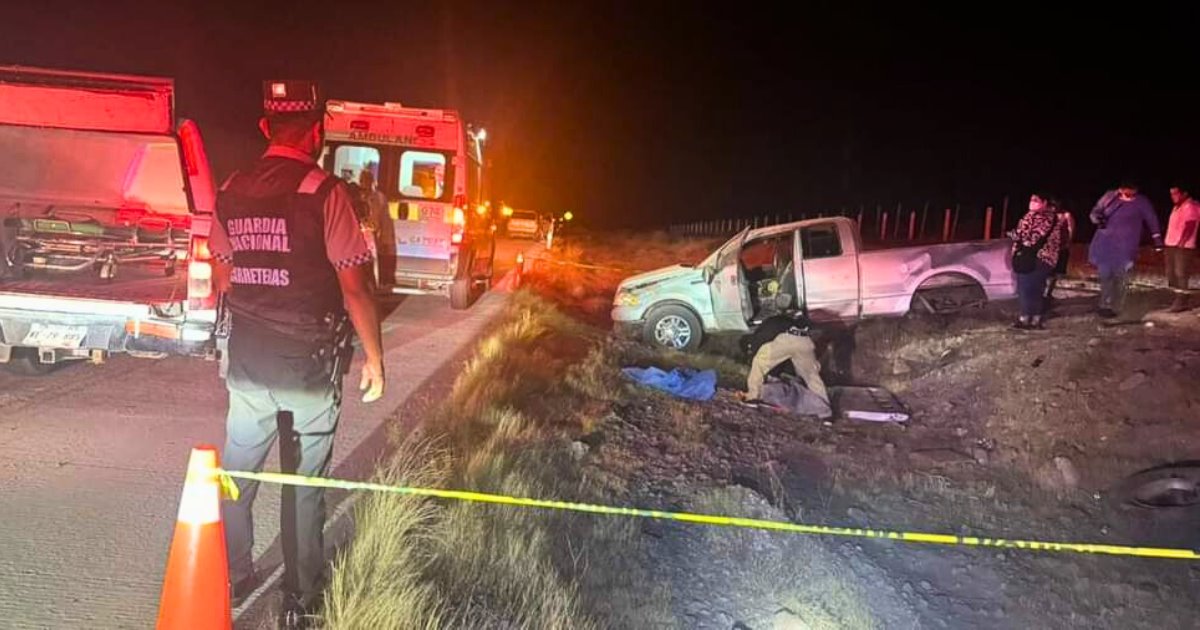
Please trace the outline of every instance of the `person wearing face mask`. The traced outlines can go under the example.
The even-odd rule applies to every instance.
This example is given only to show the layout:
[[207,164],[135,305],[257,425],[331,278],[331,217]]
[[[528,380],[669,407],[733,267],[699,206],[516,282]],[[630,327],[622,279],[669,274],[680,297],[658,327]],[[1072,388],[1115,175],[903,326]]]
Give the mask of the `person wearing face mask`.
[[[317,166],[324,142],[324,108],[315,83],[304,81],[269,81],[264,84],[264,110],[259,127],[270,143],[264,155],[248,169],[234,173],[219,191],[210,237],[215,283],[231,316],[226,382],[229,398],[223,464],[229,470],[260,471],[276,439],[280,438],[280,462],[285,471],[307,476],[326,476],[340,413],[342,376],[349,359],[349,323],[358,334],[366,357],[360,386],[366,403],[382,397],[384,385],[380,325],[373,294],[372,255],[356,217],[346,182]],[[284,488],[280,518],[284,568],[281,584],[284,594],[280,627],[307,628],[320,605],[326,571],[323,536],[324,491],[316,488]],[[258,587],[252,555],[254,545],[252,509],[258,483],[238,479],[241,499],[223,504],[232,598],[236,605]]]
[[1057,202],[1044,194],[1033,194],[1030,199],[1028,211],[1009,235],[1013,239],[1012,262],[1017,281],[1020,315],[1013,327],[1019,330],[1043,329],[1044,300],[1047,281],[1057,264],[1063,243],[1063,232],[1060,228]]
[[1098,227],[1089,248],[1089,262],[1098,269],[1101,293],[1097,313],[1102,318],[1116,318],[1124,303],[1128,275],[1136,259],[1142,236],[1143,225],[1151,235],[1157,250],[1163,249],[1163,241],[1159,221],[1149,200],[1138,192],[1137,185],[1127,179],[1116,189],[1103,195],[1090,213],[1090,220]]

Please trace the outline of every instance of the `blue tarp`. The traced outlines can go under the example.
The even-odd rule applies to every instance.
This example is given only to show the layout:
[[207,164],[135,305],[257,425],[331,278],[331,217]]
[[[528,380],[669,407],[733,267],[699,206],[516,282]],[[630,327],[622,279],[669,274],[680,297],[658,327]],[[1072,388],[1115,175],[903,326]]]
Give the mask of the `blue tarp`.
[[697,371],[689,369],[673,369],[669,373],[655,367],[641,368],[628,367],[621,370],[627,377],[643,385],[664,391],[673,395],[691,400],[704,401],[712,399],[715,394],[717,379],[717,373],[712,370]]

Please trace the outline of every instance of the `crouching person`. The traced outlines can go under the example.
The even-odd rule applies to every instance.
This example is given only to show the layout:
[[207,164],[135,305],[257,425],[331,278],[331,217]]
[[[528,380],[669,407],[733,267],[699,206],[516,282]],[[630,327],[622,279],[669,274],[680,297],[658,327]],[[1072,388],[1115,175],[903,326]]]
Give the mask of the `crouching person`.
[[[820,375],[821,366],[816,356],[816,348],[809,335],[810,323],[803,315],[792,316],[780,315],[765,320],[756,331],[744,339],[744,349],[753,356],[749,373],[745,398],[748,405],[766,403],[800,413],[825,418],[832,416],[827,389]],[[785,381],[767,382],[768,375],[776,368],[790,361],[796,375],[803,380],[804,388]]]

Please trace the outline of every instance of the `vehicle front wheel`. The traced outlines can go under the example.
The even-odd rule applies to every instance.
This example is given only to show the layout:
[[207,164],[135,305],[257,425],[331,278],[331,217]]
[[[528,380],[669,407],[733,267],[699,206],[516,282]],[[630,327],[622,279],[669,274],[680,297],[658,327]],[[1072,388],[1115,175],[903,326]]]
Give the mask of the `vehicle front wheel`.
[[690,310],[682,306],[668,305],[653,310],[647,318],[644,331],[644,341],[657,346],[673,350],[688,352],[698,349],[703,338],[703,328],[697,316]]

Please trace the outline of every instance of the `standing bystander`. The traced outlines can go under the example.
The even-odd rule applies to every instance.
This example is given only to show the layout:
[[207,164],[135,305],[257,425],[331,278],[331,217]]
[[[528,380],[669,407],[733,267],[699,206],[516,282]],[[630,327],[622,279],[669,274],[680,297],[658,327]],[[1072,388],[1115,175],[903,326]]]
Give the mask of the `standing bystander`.
[[1197,245],[1197,229],[1200,224],[1200,203],[1193,199],[1188,188],[1178,184],[1170,189],[1170,195],[1174,205],[1169,220],[1165,243],[1166,247],[1165,254],[1167,285],[1175,292],[1174,300],[1169,310],[1173,312],[1182,312],[1188,309],[1190,272]]
[[1136,259],[1142,236],[1143,225],[1150,234],[1157,248],[1161,250],[1163,243],[1159,221],[1149,200],[1138,192],[1137,185],[1127,179],[1116,189],[1103,195],[1090,213],[1090,219],[1098,228],[1089,248],[1089,260],[1098,270],[1101,293],[1097,312],[1101,318],[1112,318],[1118,315],[1123,305],[1127,286],[1127,277]]

